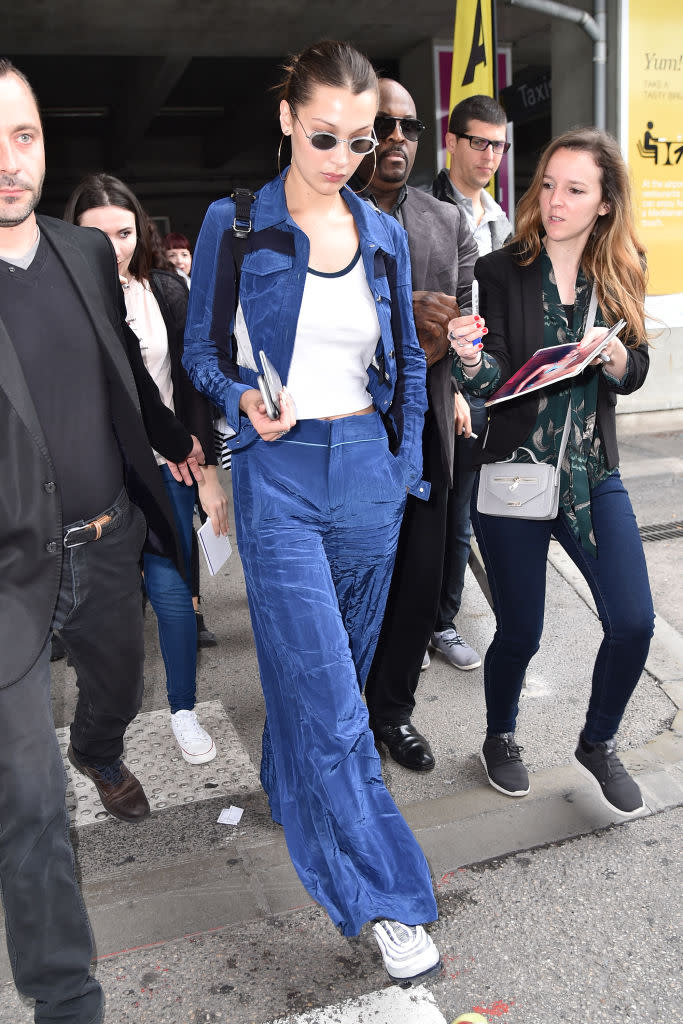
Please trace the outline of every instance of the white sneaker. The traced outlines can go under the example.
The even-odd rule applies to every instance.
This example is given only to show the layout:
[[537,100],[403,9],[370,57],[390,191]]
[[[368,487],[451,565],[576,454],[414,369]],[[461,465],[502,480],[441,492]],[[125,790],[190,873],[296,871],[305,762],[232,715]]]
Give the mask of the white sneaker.
[[407,982],[433,972],[440,967],[440,955],[437,948],[422,926],[408,926],[394,920],[383,919],[373,925],[373,931],[381,952],[386,970],[392,979],[401,982]]
[[431,659],[428,650],[425,651],[421,665],[421,671],[428,669],[431,663]]
[[181,750],[183,758],[190,764],[202,764],[213,760],[216,755],[216,747],[211,737],[199,724],[194,710],[181,710],[171,714],[171,723],[173,732]]
[[433,633],[430,643],[432,648],[441,653],[452,666],[462,670],[471,670],[477,668],[481,665],[481,657],[459,634],[453,626],[443,631]]

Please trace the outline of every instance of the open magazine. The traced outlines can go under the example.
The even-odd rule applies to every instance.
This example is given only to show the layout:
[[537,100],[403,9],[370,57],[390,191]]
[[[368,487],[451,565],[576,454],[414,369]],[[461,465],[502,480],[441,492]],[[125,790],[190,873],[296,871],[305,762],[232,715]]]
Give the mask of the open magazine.
[[626,320],[619,320],[604,337],[580,348],[577,343],[570,343],[537,350],[523,366],[486,401],[485,405],[490,406],[523,395],[577,375],[593,360],[599,355],[606,345],[626,324]]

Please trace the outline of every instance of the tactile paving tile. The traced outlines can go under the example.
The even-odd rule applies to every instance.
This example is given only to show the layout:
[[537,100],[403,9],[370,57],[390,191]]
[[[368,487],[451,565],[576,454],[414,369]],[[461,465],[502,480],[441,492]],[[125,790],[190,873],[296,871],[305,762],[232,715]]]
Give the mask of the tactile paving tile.
[[[204,765],[190,765],[183,759],[171,729],[169,710],[163,710],[140,714],[128,728],[125,738],[124,761],[144,786],[152,811],[213,798],[224,793],[232,796],[259,790],[260,784],[256,771],[220,701],[207,701],[195,705],[199,721],[213,738],[217,749],[216,759]],[[66,801],[73,824],[78,827],[110,819],[100,801],[94,784],[72,767],[66,756],[69,739],[69,727],[56,730],[68,777]]]

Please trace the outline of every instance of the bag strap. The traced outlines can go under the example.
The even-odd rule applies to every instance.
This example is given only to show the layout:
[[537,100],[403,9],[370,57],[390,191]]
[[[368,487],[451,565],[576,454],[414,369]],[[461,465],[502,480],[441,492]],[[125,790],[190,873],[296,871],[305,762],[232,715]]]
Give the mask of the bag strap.
[[[562,462],[568,441],[571,422],[571,393],[570,395],[558,457],[555,475],[558,479],[561,472]],[[597,309],[598,300],[596,282],[593,283],[585,325],[585,332],[594,326]]]
[[237,188],[230,194],[235,204],[235,214],[232,227],[233,239],[232,249],[235,272],[234,311],[235,315],[239,304],[240,281],[242,264],[247,250],[248,239],[253,229],[251,217],[251,210],[256,197],[249,189]]
[[562,462],[568,441],[571,422],[571,397],[570,399],[567,410],[565,421],[555,473],[556,480],[560,476],[561,472]]
[[598,300],[596,283],[594,282],[592,287],[591,296],[586,318],[585,331],[587,331],[594,326],[597,309]]

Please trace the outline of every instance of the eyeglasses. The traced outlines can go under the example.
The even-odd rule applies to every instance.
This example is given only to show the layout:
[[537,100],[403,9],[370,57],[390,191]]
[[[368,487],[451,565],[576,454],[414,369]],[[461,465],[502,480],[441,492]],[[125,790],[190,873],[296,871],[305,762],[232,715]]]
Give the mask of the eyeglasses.
[[483,138],[462,133],[455,133],[457,137],[467,139],[471,148],[477,151],[485,151],[490,145],[494,154],[504,154],[509,150],[511,143],[506,141],[494,141]]
[[308,134],[295,111],[292,111],[304,134],[314,148],[324,151],[332,150],[340,143],[345,143],[348,147],[350,152],[355,155],[364,155],[373,151],[378,146],[378,141],[373,132],[373,136],[359,136],[352,139],[342,139],[330,132],[322,131],[316,131]]
[[383,140],[389,137],[394,131],[397,124],[400,126],[401,133],[407,141],[416,142],[426,127],[418,118],[408,117],[399,118],[384,114],[378,114],[375,119],[374,124],[374,128],[378,139]]

